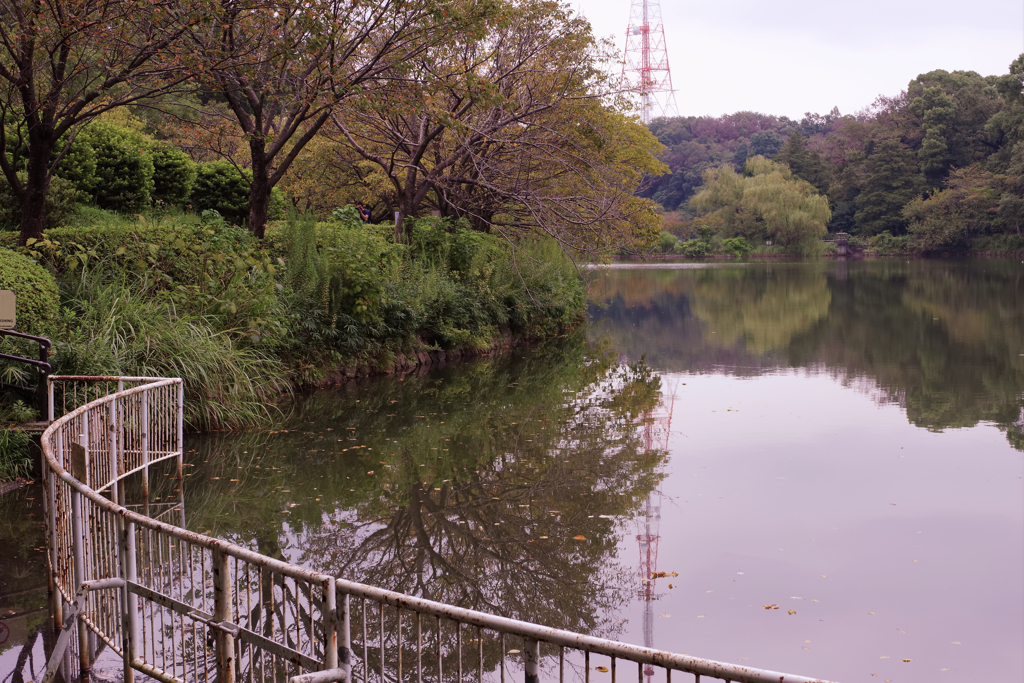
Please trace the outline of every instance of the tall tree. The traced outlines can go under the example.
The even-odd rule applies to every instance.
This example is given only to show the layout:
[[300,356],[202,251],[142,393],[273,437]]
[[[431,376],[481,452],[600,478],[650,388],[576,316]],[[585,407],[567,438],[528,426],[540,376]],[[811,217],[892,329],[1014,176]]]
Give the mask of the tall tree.
[[356,102],[334,117],[335,130],[387,185],[382,194],[398,214],[396,237],[403,240],[409,231],[404,219],[426,210],[468,220],[476,229],[511,231],[542,229],[574,250],[601,251],[613,243],[632,242],[636,232],[652,227],[654,217],[647,203],[633,196],[644,172],[659,173],[661,167],[653,157],[661,147],[647,131],[601,103],[607,91],[598,61],[600,54],[587,22],[550,0],[508,1],[483,36],[465,35],[419,54],[404,79],[392,78],[390,86]]
[[758,241],[769,238],[800,253],[809,254],[821,253],[822,245],[821,239],[826,233],[826,227],[831,217],[828,200],[822,196],[806,181],[795,179],[787,166],[755,155],[746,161],[743,175],[739,175],[728,165],[705,171],[704,187],[690,202],[691,207],[699,213],[716,215],[723,220],[723,237],[742,236]]
[[174,1],[155,3],[143,0],[0,0],[0,167],[21,209],[20,241],[41,237],[45,222],[45,200],[53,173],[81,127],[105,112],[168,92],[188,79],[188,72],[181,69],[170,49],[187,26],[201,15]]
[[923,186],[923,180],[918,171],[913,152],[897,139],[886,138],[874,145],[873,153],[865,161],[866,175],[861,185],[860,193],[856,198],[856,209],[855,218],[858,231],[865,235],[873,235],[886,231],[896,234],[905,232],[906,222],[902,212],[904,206],[918,195]]
[[335,106],[348,97],[368,97],[366,90],[385,73],[400,78],[405,64],[429,46],[446,39],[450,32],[465,30],[486,14],[487,3],[440,3],[433,0],[369,0],[362,2],[331,0],[292,3],[269,0],[210,0],[208,6],[213,20],[187,35],[201,87],[224,101],[225,107],[210,106],[204,113],[204,125],[236,140],[235,148],[221,146],[218,151],[238,165],[251,167],[248,226],[261,239],[264,234],[272,192],[301,152],[327,122]]

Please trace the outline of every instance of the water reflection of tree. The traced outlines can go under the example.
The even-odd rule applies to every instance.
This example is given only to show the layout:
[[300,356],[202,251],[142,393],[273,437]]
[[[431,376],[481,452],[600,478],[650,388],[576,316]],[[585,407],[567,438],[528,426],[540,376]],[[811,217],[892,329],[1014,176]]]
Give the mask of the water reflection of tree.
[[607,307],[590,311],[630,358],[647,352],[656,370],[714,371],[746,374],[783,367],[825,367],[842,382],[868,384],[880,399],[901,404],[912,424],[933,429],[968,427],[983,421],[997,424],[1014,447],[1024,451],[1024,326],[1024,267],[1017,260],[991,259],[984,260],[916,261],[879,260],[844,264],[815,263],[779,264],[697,270],[662,271],[650,281],[648,299],[643,298],[644,271],[613,271],[599,285]]
[[[208,457],[213,450],[224,451],[227,441],[200,445],[201,466],[242,480],[225,487],[223,476],[204,485],[220,492],[202,494],[209,510],[190,504],[190,526],[220,525],[215,531],[298,560],[321,571],[435,599],[575,629],[608,631],[597,615],[610,615],[631,594],[630,575],[619,572],[614,558],[618,537],[615,516],[632,514],[658,482],[663,453],[645,451],[638,424],[659,399],[659,381],[645,366],[619,367],[603,352],[591,351],[578,339],[536,349],[520,358],[498,358],[424,376],[386,379],[309,397],[298,407],[288,434],[247,435],[226,450],[264,453],[238,471],[240,455]],[[247,513],[231,525],[224,501]],[[247,469],[259,484],[247,484]]]

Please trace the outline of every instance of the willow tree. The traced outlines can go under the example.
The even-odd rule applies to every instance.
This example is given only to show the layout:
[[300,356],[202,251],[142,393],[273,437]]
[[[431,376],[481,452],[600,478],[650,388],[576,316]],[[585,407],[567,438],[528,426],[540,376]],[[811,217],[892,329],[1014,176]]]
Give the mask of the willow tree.
[[194,8],[173,1],[157,3],[141,0],[0,0],[0,168],[21,208],[20,242],[41,236],[45,223],[45,200],[55,168],[70,148],[77,132],[90,121],[112,109],[167,93],[190,78],[172,51],[179,36],[199,15]]
[[810,183],[794,178],[788,167],[757,155],[747,160],[742,175],[738,174],[728,165],[704,171],[704,187],[690,202],[691,208],[702,214],[711,214],[722,218],[724,237],[743,236],[756,241],[771,240],[800,253],[809,254],[820,253],[831,215],[827,198],[820,195]]
[[369,189],[397,212],[396,238],[404,239],[410,228],[404,218],[428,212],[467,220],[477,230],[513,233],[543,230],[574,251],[595,252],[658,234],[652,204],[633,195],[645,173],[658,174],[664,170],[655,157],[662,147],[646,129],[604,103],[612,89],[601,67],[605,48],[593,38],[588,22],[557,3],[544,0],[505,1],[482,35],[465,34],[425,51],[372,96],[353,100],[333,117],[335,134],[357,153]]
[[465,30],[487,13],[487,3],[438,3],[433,0],[314,0],[307,2],[260,0],[209,0],[210,21],[186,35],[202,93],[214,102],[201,113],[199,127],[213,132],[220,146],[215,150],[239,166],[251,168],[248,226],[258,237],[263,237],[272,193],[302,151],[327,122],[333,109],[348,97],[361,96],[384,76],[395,77],[414,56],[456,31]]

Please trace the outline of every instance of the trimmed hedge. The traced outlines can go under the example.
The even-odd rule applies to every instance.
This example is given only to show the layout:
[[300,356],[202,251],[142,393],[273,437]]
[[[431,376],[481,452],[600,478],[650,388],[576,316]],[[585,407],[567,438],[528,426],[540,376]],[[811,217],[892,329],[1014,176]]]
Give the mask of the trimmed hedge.
[[17,312],[17,331],[42,336],[50,337],[56,332],[59,312],[59,297],[57,285],[53,275],[40,265],[28,257],[7,249],[0,249],[0,289],[16,290]]

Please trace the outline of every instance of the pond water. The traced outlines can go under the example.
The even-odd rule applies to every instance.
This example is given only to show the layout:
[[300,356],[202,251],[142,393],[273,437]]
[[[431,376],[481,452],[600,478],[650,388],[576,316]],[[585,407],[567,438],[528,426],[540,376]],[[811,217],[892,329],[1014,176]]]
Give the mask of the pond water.
[[[996,259],[973,261],[882,261],[623,266],[594,271],[589,325],[561,339],[492,358],[356,383],[297,399],[275,429],[188,438],[187,526],[340,576],[483,610],[708,658],[841,681],[1024,680],[1024,263]],[[0,672],[6,677],[21,652],[0,643]],[[11,533],[26,539],[25,518],[1,508]],[[24,540],[18,551],[33,558],[37,543]],[[32,590],[23,578],[3,590]],[[155,497],[168,497],[171,486],[156,487]]]

